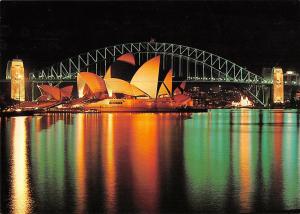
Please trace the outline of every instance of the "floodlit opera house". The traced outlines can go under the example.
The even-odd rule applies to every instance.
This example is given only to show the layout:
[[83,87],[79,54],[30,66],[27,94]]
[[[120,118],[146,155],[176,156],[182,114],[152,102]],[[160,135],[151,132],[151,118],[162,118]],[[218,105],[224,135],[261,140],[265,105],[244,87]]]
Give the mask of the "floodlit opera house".
[[44,109],[73,110],[78,109],[86,111],[141,111],[175,111],[179,109],[184,109],[193,105],[191,97],[184,92],[185,82],[172,82],[172,69],[168,70],[164,70],[160,68],[160,56],[157,56],[147,61],[139,67],[136,66],[134,55],[129,52],[119,57],[116,61],[111,64],[103,78],[92,72],[80,72],[77,76],[77,84],[78,98],[72,98],[73,85],[60,88],[47,85],[39,85],[41,96],[34,102],[23,104],[32,107]]

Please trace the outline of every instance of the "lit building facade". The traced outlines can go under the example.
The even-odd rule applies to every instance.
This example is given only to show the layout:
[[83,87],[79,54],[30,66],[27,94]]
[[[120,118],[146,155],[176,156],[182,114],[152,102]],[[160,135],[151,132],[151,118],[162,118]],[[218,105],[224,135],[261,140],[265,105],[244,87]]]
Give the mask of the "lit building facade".
[[[184,92],[185,86],[185,81],[178,85],[173,85],[172,75],[173,69],[165,70],[160,70],[160,56],[156,56],[150,59],[140,66],[135,66],[135,59],[133,54],[129,53],[121,56],[114,62],[109,67],[104,78],[103,78],[92,72],[79,72],[77,75],[77,85],[78,99],[71,99],[72,91],[72,86],[61,88],[48,85],[39,85],[41,95],[38,99],[38,107],[45,103],[50,102],[52,107],[56,107],[62,109],[75,109],[97,111],[105,112],[118,111],[139,111],[143,112],[152,111],[175,111],[179,108],[193,107],[193,102],[189,94]],[[65,100],[69,102],[62,102]]]
[[[183,83],[173,91],[172,69],[162,71],[160,68],[160,56],[155,56],[147,61],[138,68],[135,64],[135,60],[133,54],[129,53],[121,56],[113,63],[109,67],[103,79],[95,74],[86,72],[80,72],[77,76],[77,85],[79,97],[83,99],[85,98],[89,100],[88,102],[75,102],[76,104],[70,107],[80,107],[86,109],[97,109],[100,111],[142,111],[165,110],[169,110],[193,105],[191,97],[184,93],[185,83]],[[102,95],[103,96],[94,96],[97,94]],[[95,85],[99,85],[96,90]]]
[[282,68],[276,67],[274,67],[273,70],[273,103],[278,103],[276,104],[283,103],[284,103],[284,85],[283,76],[283,72]]
[[8,62],[6,73],[6,79],[11,79],[11,98],[15,100],[21,101],[25,101],[25,75],[23,61],[19,59],[13,59],[13,60]]
[[67,86],[62,88],[54,87],[56,86],[44,85],[39,85],[38,87],[41,93],[41,96],[37,99],[40,101],[57,101],[68,100],[71,98],[73,89],[73,86]]

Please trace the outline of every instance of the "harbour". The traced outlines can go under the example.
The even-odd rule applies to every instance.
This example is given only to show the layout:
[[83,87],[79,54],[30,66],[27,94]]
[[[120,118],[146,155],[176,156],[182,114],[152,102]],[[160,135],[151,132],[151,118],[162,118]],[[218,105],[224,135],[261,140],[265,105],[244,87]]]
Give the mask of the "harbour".
[[[100,211],[105,212],[176,212],[180,211],[191,212],[229,212],[233,209],[237,212],[270,212],[275,211],[298,212],[300,208],[299,158],[300,154],[299,146],[300,132],[299,113],[293,110],[277,110],[233,109],[231,110],[212,110],[207,113],[137,113],[67,114],[52,113],[33,116],[1,118],[1,146],[2,212],[12,212],[19,213],[25,211],[36,213],[65,212],[71,213]],[[23,171],[18,167],[21,163]]]
[[300,0],[228,1],[221,0],[213,1],[105,1],[25,2],[0,0],[0,214],[42,214],[147,213],[151,214],[190,213],[300,213],[300,30]]

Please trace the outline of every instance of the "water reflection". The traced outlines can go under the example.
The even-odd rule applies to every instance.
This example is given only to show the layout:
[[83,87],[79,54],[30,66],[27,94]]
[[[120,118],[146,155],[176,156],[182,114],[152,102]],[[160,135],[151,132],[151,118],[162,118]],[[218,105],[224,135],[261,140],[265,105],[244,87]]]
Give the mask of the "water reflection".
[[240,164],[239,162],[240,168],[240,204],[242,212],[248,212],[250,211],[251,197],[250,193],[251,187],[251,179],[252,179],[250,170],[251,166],[250,154],[251,148],[251,143],[249,137],[249,126],[247,125],[249,122],[249,115],[247,111],[245,113],[245,109],[242,109],[243,113],[244,113],[241,118],[240,133],[240,153],[239,151],[240,159]]
[[85,139],[86,135],[85,134],[85,126],[89,124],[85,124],[85,115],[83,114],[79,114],[74,122],[76,125],[76,140],[75,144],[76,155],[75,160],[76,158],[76,181],[76,199],[75,199],[77,203],[76,210],[77,213],[82,213],[85,211],[86,199],[86,178],[87,174],[86,169],[86,163],[85,148],[86,150]]
[[268,125],[263,125],[261,128],[261,133],[263,133],[261,137],[261,143],[260,148],[261,152],[260,158],[261,174],[262,184],[261,185],[264,190],[265,191],[260,191],[261,195],[261,201],[263,206],[266,207],[270,208],[271,207],[267,207],[271,204],[270,198],[271,199],[270,193],[271,191],[272,177],[270,176],[273,176],[272,172],[272,168],[274,157],[274,134],[273,126],[269,125],[268,122],[273,119],[271,118],[272,114],[263,114],[263,120],[262,118],[263,123]]
[[15,213],[46,212],[91,213],[100,211],[109,213],[126,212],[164,212],[235,211],[242,212],[300,209],[300,178],[299,115],[295,112],[242,109],[244,110],[215,110],[209,113],[193,114],[132,114],[128,113],[116,114],[51,114],[44,116],[9,118],[5,129],[7,150],[2,152],[1,156],[7,157],[10,162],[8,169],[9,190],[5,195],[9,204],[9,210]]
[[107,133],[103,136],[103,164],[105,188],[105,199],[106,205],[105,203],[106,211],[109,213],[116,213],[117,210],[116,207],[117,200],[116,195],[116,181],[117,177],[116,170],[115,152],[114,137],[114,114],[109,113],[106,119],[103,124],[103,133]]
[[[197,115],[193,121],[185,121],[185,142],[184,147],[185,165],[187,178],[189,202],[194,210],[196,211],[200,209],[209,210],[214,210],[216,209],[221,210],[225,208],[226,200],[222,200],[225,193],[226,194],[228,175],[229,177],[229,143],[230,139],[229,132],[229,126],[225,125],[229,119],[229,115],[226,115],[217,113],[208,115],[204,114]],[[206,203],[206,201],[210,201],[210,203]]]
[[282,153],[283,161],[282,159],[283,179],[283,195],[285,207],[288,209],[292,209],[295,207],[299,207],[300,203],[299,198],[300,180],[299,173],[299,149],[297,132],[298,128],[296,124],[297,124],[297,114],[289,113],[284,115],[284,119],[285,125],[283,129],[284,137],[283,141],[285,142],[282,146]]
[[11,167],[12,167],[11,172],[12,181],[11,208],[11,213],[30,213],[31,209],[31,199],[29,179],[29,165],[27,151],[28,151],[27,142],[27,134],[26,121],[26,117],[17,117],[11,119],[11,144],[12,148]]
[[279,112],[275,112],[277,113],[274,113],[274,117],[273,122],[274,120],[275,125],[273,129],[274,141],[273,140],[274,150],[273,158],[274,156],[273,163],[273,170],[271,178],[272,178],[272,184],[271,182],[272,187],[271,192],[272,195],[276,195],[278,197],[271,197],[272,202],[278,205],[274,205],[276,206],[282,206],[282,156],[283,131],[282,127],[283,121],[283,114]]
[[[193,210],[204,210],[208,211],[215,210],[229,210],[234,209],[243,212],[251,212],[254,210],[289,210],[299,208],[299,160],[298,156],[299,152],[298,125],[297,114],[280,112],[272,113],[268,111],[259,111],[243,109],[240,111],[233,111],[228,114],[223,111],[215,111],[210,115],[204,115],[200,117],[194,116],[193,121],[186,121],[185,140],[184,150],[187,181],[188,200],[191,205]],[[288,148],[293,147],[293,152],[284,148]],[[224,133],[231,133],[230,138]],[[221,162],[213,162],[214,158]],[[229,119],[231,123],[229,127]],[[293,170],[290,169],[294,166]]]
[[154,114],[146,114],[144,115],[140,115],[133,117],[131,126],[133,127],[131,134],[130,152],[131,158],[131,164],[133,176],[133,186],[134,200],[136,204],[138,211],[146,210],[150,212],[157,212],[159,194],[158,187],[159,187],[158,158],[158,129],[158,117]]

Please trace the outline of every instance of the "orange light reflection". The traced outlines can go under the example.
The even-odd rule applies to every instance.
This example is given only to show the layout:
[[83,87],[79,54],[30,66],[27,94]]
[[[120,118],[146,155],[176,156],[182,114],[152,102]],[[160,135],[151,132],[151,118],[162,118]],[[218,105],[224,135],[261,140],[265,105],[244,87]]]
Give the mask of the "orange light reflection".
[[283,122],[283,113],[281,112],[279,113],[275,113],[274,116],[274,124],[275,122],[274,131],[274,169],[273,167],[274,172],[274,176],[273,180],[276,182],[273,182],[275,194],[279,197],[275,199],[279,200],[282,196],[282,187],[283,189],[282,182],[278,181],[282,181],[282,152],[283,128],[282,124]]
[[157,209],[157,202],[159,197],[159,193],[158,186],[159,188],[158,167],[158,154],[157,125],[158,127],[156,115],[152,114],[144,114],[142,115],[135,115],[132,119],[132,126],[135,131],[131,133],[131,147],[131,155],[133,174],[134,201],[137,203],[137,206],[141,211],[154,212],[154,214]]
[[29,185],[28,167],[27,148],[26,141],[27,137],[26,126],[26,117],[17,117],[11,119],[12,123],[12,131],[13,129],[12,140],[13,153],[12,162],[12,213],[30,213],[31,209],[31,199]]
[[250,176],[250,152],[251,152],[249,136],[249,125],[246,123],[249,123],[249,116],[248,111],[247,109],[243,109],[241,110],[240,143],[240,183],[241,181],[240,192],[241,208],[242,212],[246,212],[246,213],[250,212],[250,189],[251,191]]
[[76,195],[77,205],[76,210],[77,208],[77,213],[84,213],[85,209],[86,199],[86,185],[85,181],[86,179],[85,160],[84,133],[85,115],[83,114],[78,114],[77,121],[77,126],[76,134],[77,132],[76,141],[76,159],[77,165],[76,170],[77,176],[76,182],[77,182],[76,186],[77,188]]
[[109,112],[106,122],[107,126],[103,125],[106,130],[103,130],[105,134],[105,138],[103,142],[103,148],[105,152],[103,158],[103,162],[104,166],[103,167],[105,176],[104,177],[105,183],[106,201],[105,199],[106,205],[106,211],[109,213],[116,213],[116,172],[115,161],[114,140],[114,128],[113,130],[114,124],[114,115],[110,113]]

